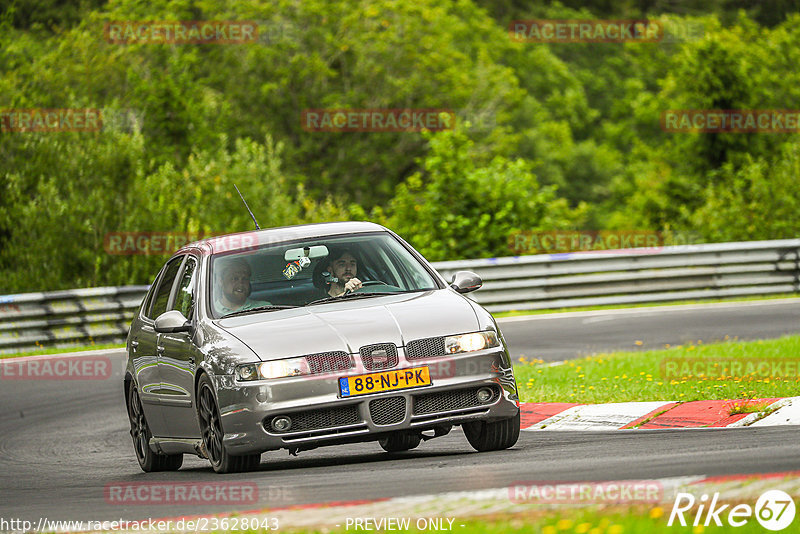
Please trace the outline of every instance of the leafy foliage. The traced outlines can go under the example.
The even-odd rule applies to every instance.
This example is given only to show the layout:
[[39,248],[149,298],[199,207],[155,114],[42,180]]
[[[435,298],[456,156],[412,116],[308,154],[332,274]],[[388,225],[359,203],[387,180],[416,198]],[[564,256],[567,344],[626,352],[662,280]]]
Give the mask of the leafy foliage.
[[[153,231],[219,233],[249,229],[251,223],[232,186],[235,182],[249,199],[263,226],[341,219],[374,219],[398,231],[432,260],[506,255],[512,232],[560,229],[630,229],[690,232],[708,241],[797,237],[797,134],[667,133],[658,126],[662,111],[670,109],[792,109],[800,99],[800,18],[796,1],[743,2],[734,0],[544,2],[533,6],[512,0],[234,1],[226,3],[176,0],[62,3],[54,0],[10,1],[0,12],[0,88],[3,109],[48,108],[102,108],[105,122],[101,132],[0,132],[0,293],[99,285],[148,283],[163,256],[111,256],[102,248],[107,233]],[[510,19],[646,18],[677,28],[701,28],[701,32],[655,43],[520,43],[508,38]],[[259,23],[259,42],[239,45],[112,44],[103,38],[103,23],[116,20],[253,20]],[[446,108],[458,114],[458,129],[448,132],[307,132],[301,127],[301,111],[316,108]]]
[[585,206],[573,210],[569,208],[565,199],[556,197],[554,186],[540,186],[531,169],[531,164],[523,159],[509,160],[500,156],[495,157],[486,166],[476,166],[470,151],[474,144],[460,131],[438,133],[430,137],[431,149],[422,164],[425,173],[417,172],[399,187],[389,207],[388,225],[407,238],[411,244],[431,260],[451,260],[454,251],[458,257],[473,258],[497,256],[506,256],[510,254],[509,238],[516,232],[524,230],[541,230],[571,227],[579,223]]

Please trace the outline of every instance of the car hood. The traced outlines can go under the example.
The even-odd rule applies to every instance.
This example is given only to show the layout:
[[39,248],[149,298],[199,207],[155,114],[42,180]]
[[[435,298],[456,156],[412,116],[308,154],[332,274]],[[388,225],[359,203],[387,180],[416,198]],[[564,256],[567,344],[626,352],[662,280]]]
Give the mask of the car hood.
[[449,289],[334,302],[293,309],[264,312],[218,320],[217,325],[236,337],[251,348],[262,361],[330,351],[343,351],[356,354],[361,346],[378,343],[393,343],[399,347],[414,339],[461,333],[477,330],[479,325],[475,312],[466,298]]

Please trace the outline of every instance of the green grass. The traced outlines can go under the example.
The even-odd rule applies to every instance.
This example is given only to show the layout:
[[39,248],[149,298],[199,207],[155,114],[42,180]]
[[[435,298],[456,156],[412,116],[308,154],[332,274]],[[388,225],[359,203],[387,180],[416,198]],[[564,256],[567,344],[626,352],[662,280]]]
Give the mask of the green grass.
[[[483,518],[462,519],[456,515],[451,532],[455,534],[491,534],[499,532],[517,532],[549,534],[684,534],[724,533],[733,532],[742,534],[767,532],[754,518],[750,517],[745,525],[735,528],[726,524],[727,510],[719,516],[724,526],[696,527],[690,526],[694,516],[685,515],[687,526],[683,528],[677,521],[671,526],[667,525],[671,507],[638,505],[625,508],[619,506],[609,507],[596,506],[587,508],[543,511],[534,511],[516,514],[497,514]],[[323,534],[343,534],[356,531],[352,526],[349,531],[343,527],[330,529],[298,530],[288,528],[288,532],[313,532]],[[401,532],[434,532],[436,531],[411,529]],[[411,524],[416,522],[412,517]]]
[[732,405],[729,411],[729,415],[740,414],[744,414],[757,413],[762,412],[767,413],[770,403],[764,402],[752,402],[750,403],[744,402]]
[[126,344],[119,344],[110,343],[106,344],[93,344],[89,345],[64,348],[46,347],[39,349],[15,353],[5,354],[0,354],[0,359],[14,358],[16,357],[40,355],[55,354],[93,350],[100,350],[120,348],[124,348]]
[[678,305],[718,303],[745,302],[767,300],[774,300],[790,298],[797,298],[800,294],[796,293],[786,293],[782,294],[727,298],[699,300],[683,300],[666,302],[613,305],[591,306],[536,310],[518,310],[494,313],[495,318],[558,313],[588,311],[635,308],[671,306]]
[[800,361],[800,336],[789,336],[778,339],[743,342],[730,341],[721,343],[689,345],[639,352],[624,352],[595,355],[568,361],[561,365],[549,366],[541,360],[525,361],[513,364],[522,402],[564,402],[595,403],[668,400],[681,401],[716,399],[745,399],[796,396],[800,393],[800,381],[796,373],[787,373],[783,376],[718,376],[664,376],[662,364],[666,361],[679,363],[698,360],[709,363],[760,361],[767,360]]

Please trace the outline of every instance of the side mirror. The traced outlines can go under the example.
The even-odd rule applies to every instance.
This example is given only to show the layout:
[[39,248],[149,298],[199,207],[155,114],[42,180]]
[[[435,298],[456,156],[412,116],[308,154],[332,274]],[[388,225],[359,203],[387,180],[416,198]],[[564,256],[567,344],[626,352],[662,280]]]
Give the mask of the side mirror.
[[159,333],[174,333],[183,332],[190,333],[192,329],[191,323],[187,320],[181,312],[177,310],[171,310],[162,314],[155,319],[154,326],[155,331]]
[[476,273],[469,271],[458,271],[453,276],[450,287],[459,293],[467,293],[479,289],[482,285],[482,279]]

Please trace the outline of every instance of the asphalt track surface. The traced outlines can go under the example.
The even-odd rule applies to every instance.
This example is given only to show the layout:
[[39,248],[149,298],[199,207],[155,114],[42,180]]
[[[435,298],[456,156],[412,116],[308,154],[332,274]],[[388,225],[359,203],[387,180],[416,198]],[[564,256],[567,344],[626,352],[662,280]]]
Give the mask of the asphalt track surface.
[[497,321],[514,357],[539,358],[549,361],[565,360],[594,353],[623,350],[628,351],[661,349],[668,344],[672,346],[700,341],[708,343],[736,337],[740,340],[768,339],[800,333],[800,298],[760,301],[667,306],[620,310],[606,310],[557,314],[543,314],[503,318]]
[[[645,479],[678,476],[765,473],[800,469],[799,427],[728,429],[594,432],[523,432],[517,445],[510,450],[490,453],[474,453],[459,428],[449,435],[422,444],[417,450],[398,454],[384,453],[376,443],[329,447],[301,453],[296,458],[281,450],[264,454],[258,472],[221,476],[213,473],[205,460],[187,456],[179,472],[146,474],[140,471],[132,450],[122,392],[122,356],[112,355],[113,373],[109,379],[88,381],[0,380],[0,519],[104,520],[157,518],[284,506],[504,487],[518,481],[555,481]],[[122,506],[105,501],[104,487],[127,482],[222,482],[255,483],[258,487],[258,502],[241,506],[191,506],[154,503]],[[738,312],[710,310],[680,320],[673,311],[640,324],[639,314],[590,324],[613,324],[628,335],[620,340],[606,333],[616,347],[625,347],[634,330],[645,324],[691,325],[690,339],[712,340],[708,334],[735,317],[747,332],[757,333],[758,316],[772,317],[769,331],[777,335],[797,330],[784,330],[777,318],[789,313],[797,329],[797,303],[777,302],[764,307],[750,307],[750,321]],[[533,339],[527,340],[505,322],[500,326],[514,347],[569,329],[573,319],[565,318],[566,324],[554,319],[524,323]],[[749,337],[733,324],[725,334]],[[586,342],[572,334],[573,346]],[[589,346],[613,348],[597,342]],[[701,329],[705,318],[710,330]]]

